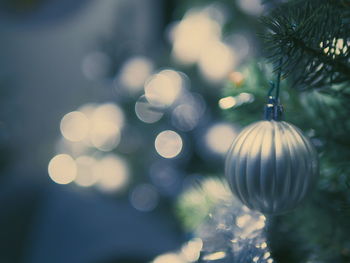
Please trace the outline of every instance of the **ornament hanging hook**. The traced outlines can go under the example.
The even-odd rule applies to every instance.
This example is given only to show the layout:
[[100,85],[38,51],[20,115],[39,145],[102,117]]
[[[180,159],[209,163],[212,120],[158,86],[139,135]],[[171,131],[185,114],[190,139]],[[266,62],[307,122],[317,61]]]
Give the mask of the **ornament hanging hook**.
[[275,95],[274,99],[278,102],[279,98],[280,88],[280,83],[282,71],[281,65],[282,66],[283,59],[282,56],[279,62],[278,68],[278,72],[277,72],[275,81],[270,81],[270,88],[268,92],[268,98],[272,97],[272,92],[276,89]]
[[282,70],[283,57],[281,57],[279,62],[277,75],[275,83],[274,87],[275,85],[276,89],[276,93],[275,98],[277,102],[279,100],[280,86],[280,82],[281,78]]
[[[283,109],[282,105],[279,103],[280,83],[281,78],[282,70],[283,57],[281,57],[278,67],[278,71],[277,73],[275,82],[271,81],[270,84],[270,88],[268,92],[268,102],[265,107],[265,113],[264,115],[266,120],[271,120],[280,121],[282,117]],[[272,96],[272,92],[276,89],[275,96]]]

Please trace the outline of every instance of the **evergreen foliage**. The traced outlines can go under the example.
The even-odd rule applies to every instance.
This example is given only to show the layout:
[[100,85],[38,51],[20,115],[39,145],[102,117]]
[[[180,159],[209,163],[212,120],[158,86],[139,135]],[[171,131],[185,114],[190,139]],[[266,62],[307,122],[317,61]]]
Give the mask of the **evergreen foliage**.
[[303,89],[329,88],[331,84],[349,83],[350,79],[350,22],[349,1],[316,0],[302,1],[297,0],[278,5],[266,16],[262,18],[262,22],[266,25],[268,32],[263,36],[267,52],[271,62],[275,65],[275,70],[281,70],[285,77],[290,76],[293,82],[293,86]]

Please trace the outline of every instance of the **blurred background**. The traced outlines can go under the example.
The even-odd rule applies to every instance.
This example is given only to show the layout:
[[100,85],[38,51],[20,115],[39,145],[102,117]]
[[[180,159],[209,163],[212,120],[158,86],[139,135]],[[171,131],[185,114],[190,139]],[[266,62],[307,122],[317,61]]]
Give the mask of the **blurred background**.
[[[174,215],[174,201],[181,191],[203,174],[222,172],[223,156],[237,132],[237,127],[220,117],[218,101],[222,81],[232,72],[233,81],[241,81],[242,76],[234,72],[235,66],[255,53],[255,18],[262,10],[259,1],[238,1],[232,6],[221,2],[141,0],[70,1],[66,0],[18,0],[0,2],[1,47],[0,52],[2,166],[0,193],[1,206],[0,227],[0,262],[145,262],[164,252],[176,249],[188,238]],[[233,26],[239,29],[233,34],[226,34],[223,27],[236,20]],[[231,98],[219,104],[224,108],[234,104]],[[238,99],[243,102],[252,99],[248,93]]]
[[[215,178],[222,175],[225,153],[242,126],[260,118],[271,74],[271,67],[261,62],[261,41],[256,35],[264,30],[258,17],[271,7],[268,3],[263,6],[259,0],[220,0],[216,1],[176,0],[1,0],[0,5],[0,138],[1,151],[0,204],[0,263],[71,263],[109,263],[124,262],[188,263],[197,261],[203,244],[194,237],[195,221],[207,215],[208,209],[199,212],[179,206],[179,197],[209,176]],[[215,179],[207,188],[217,194],[223,190]],[[230,111],[243,108],[248,115],[231,115]],[[182,255],[158,256],[180,248]],[[222,253],[206,258],[211,262],[223,258]],[[307,120],[300,120],[301,124],[313,135]],[[281,96],[286,99],[297,96],[284,92]],[[197,199],[190,198],[195,207]]]

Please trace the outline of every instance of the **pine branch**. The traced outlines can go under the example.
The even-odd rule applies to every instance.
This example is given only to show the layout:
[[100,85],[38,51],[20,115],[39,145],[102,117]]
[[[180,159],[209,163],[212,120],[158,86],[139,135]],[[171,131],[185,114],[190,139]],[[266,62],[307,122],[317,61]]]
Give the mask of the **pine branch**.
[[[328,87],[332,84],[350,82],[350,30],[349,23],[350,13],[348,9],[343,7],[343,2],[339,1],[325,0],[309,0],[283,4],[274,10],[267,16],[262,18],[262,21],[270,31],[263,36],[270,61],[275,65],[275,70],[281,70],[284,77],[290,77],[293,81],[294,86],[300,89],[310,89]],[[277,62],[283,60],[281,65]]]

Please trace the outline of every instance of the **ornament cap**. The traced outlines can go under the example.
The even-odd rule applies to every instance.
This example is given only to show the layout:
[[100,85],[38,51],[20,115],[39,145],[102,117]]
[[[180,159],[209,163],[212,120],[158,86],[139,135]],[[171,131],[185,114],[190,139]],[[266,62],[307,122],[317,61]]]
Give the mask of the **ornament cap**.
[[265,105],[264,116],[265,120],[269,120],[281,121],[283,116],[283,107],[279,102],[278,100],[271,96],[269,96],[268,101],[269,102]]

